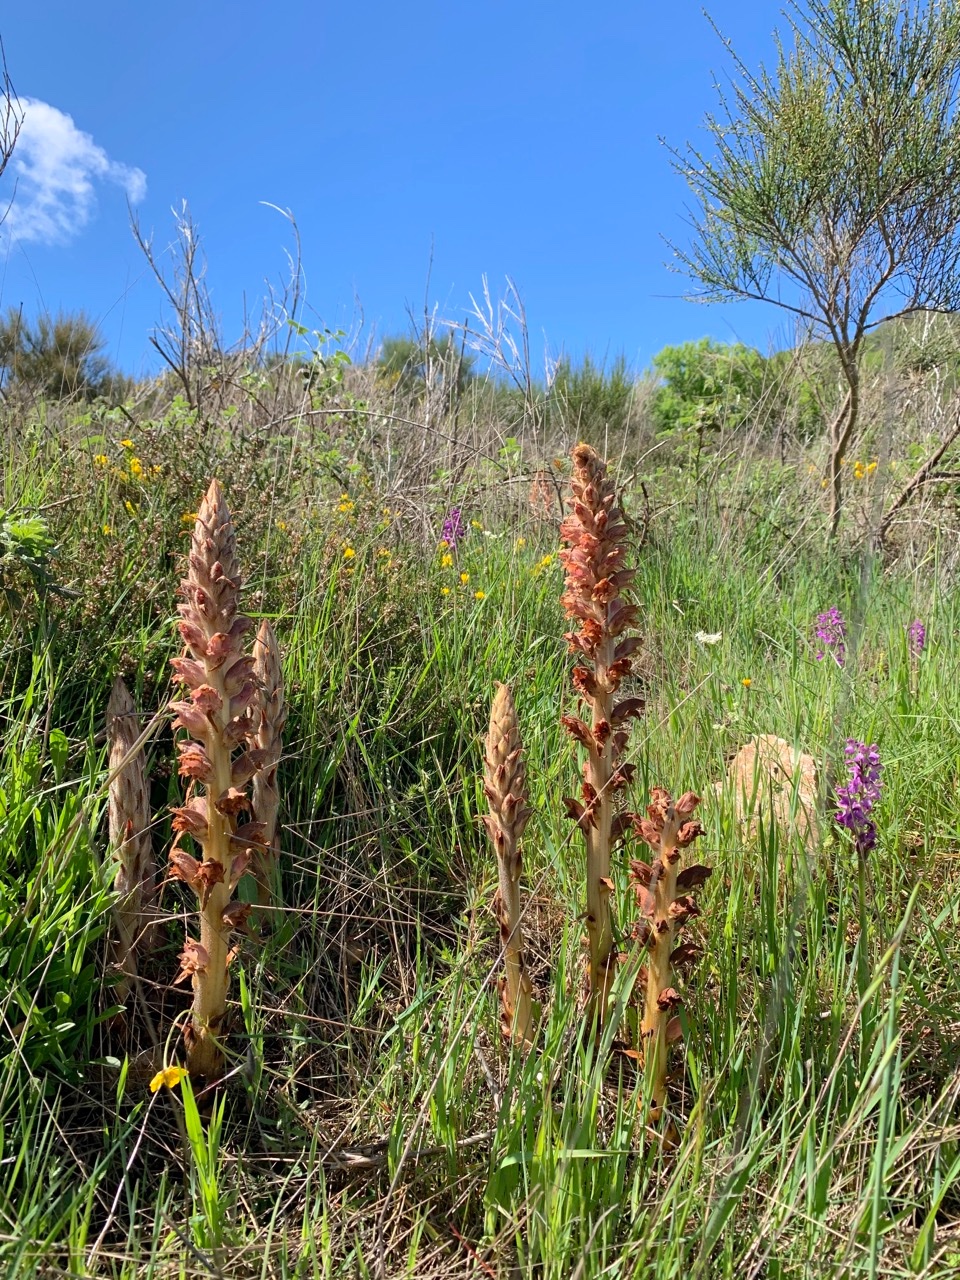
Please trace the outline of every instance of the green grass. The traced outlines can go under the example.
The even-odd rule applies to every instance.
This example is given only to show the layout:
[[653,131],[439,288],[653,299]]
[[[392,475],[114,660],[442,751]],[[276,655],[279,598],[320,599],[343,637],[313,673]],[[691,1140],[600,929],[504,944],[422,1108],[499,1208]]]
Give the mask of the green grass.
[[[732,1278],[949,1276],[960,1263],[960,1029],[960,895],[957,891],[960,633],[950,547],[933,540],[923,571],[848,549],[830,557],[802,519],[801,468],[731,475],[702,496],[673,475],[684,501],[657,518],[636,558],[644,642],[635,676],[648,708],[632,732],[636,808],[654,784],[705,794],[701,858],[715,867],[689,931],[703,954],[684,984],[686,1044],[672,1056],[671,1104],[683,1138],[674,1152],[645,1132],[644,1083],[628,1059],[580,1036],[582,848],[559,800],[577,787],[578,762],[558,718],[572,706],[554,529],[525,515],[521,479],[479,466],[455,496],[478,523],[447,567],[434,541],[446,499],[443,479],[416,503],[374,492],[296,435],[259,453],[214,432],[194,455],[179,409],[167,422],[123,427],[151,475],[135,485],[110,429],[38,436],[6,460],[5,501],[44,516],[58,547],[50,572],[67,593],[40,595],[21,574],[20,605],[0,617],[0,1270],[11,1277],[277,1277]],[[169,986],[190,903],[175,884],[165,887],[166,942],[143,967],[142,999],[119,1037],[106,962],[111,903],[105,853],[103,713],[111,680],[122,669],[147,712],[164,705],[184,523],[214,469],[236,514],[248,609],[271,615],[283,650],[290,712],[282,770],[284,916],[261,945],[245,941],[233,971],[229,1082],[215,1097],[146,1088],[160,1061],[173,1061],[188,993]],[[776,733],[808,749],[831,776],[847,736],[879,742],[885,767],[877,846],[861,867],[848,843],[831,832],[812,856],[769,825],[747,844],[728,790],[714,795],[728,756],[754,733]],[[480,745],[495,677],[514,683],[535,812],[523,839],[529,960],[543,1017],[537,1048],[526,1059],[500,1042],[496,988],[495,864],[481,829]],[[171,733],[163,722],[150,743],[157,857],[169,846]],[[815,616],[838,603],[851,624],[847,667],[814,660]],[[624,854],[616,866],[618,923],[625,936],[633,918]],[[919,664],[908,656],[904,628],[920,615],[930,638]],[[630,1023],[629,963],[617,990]]]

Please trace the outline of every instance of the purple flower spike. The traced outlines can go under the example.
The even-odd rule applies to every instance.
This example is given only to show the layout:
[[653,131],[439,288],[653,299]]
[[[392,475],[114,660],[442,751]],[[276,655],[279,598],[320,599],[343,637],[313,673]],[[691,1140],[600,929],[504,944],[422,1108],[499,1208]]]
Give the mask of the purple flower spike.
[[452,508],[446,516],[443,523],[441,537],[449,546],[453,547],[467,535],[467,527],[463,519],[461,508]]
[[823,648],[816,653],[816,660],[821,661],[829,654],[833,657],[839,667],[843,667],[845,659],[845,644],[846,626],[842,615],[837,607],[833,607],[826,612],[818,615],[816,633],[816,638]]
[[867,745],[855,739],[848,739],[845,751],[848,773],[848,784],[836,788],[837,807],[836,822],[853,834],[857,854],[863,856],[875,847],[877,835],[876,826],[869,816],[874,805],[880,798],[881,786],[880,776],[882,769],[877,744]]
[[922,652],[925,646],[926,636],[926,631],[923,623],[920,619],[916,619],[907,629],[908,644],[911,657],[918,658]]

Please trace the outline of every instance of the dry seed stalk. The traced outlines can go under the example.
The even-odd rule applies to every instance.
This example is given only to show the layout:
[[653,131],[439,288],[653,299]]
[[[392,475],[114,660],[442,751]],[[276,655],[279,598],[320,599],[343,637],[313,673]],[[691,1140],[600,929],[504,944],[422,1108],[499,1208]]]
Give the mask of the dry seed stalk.
[[694,901],[687,891],[705,883],[712,869],[702,865],[691,865],[680,871],[681,852],[703,832],[699,822],[690,819],[701,798],[689,791],[675,801],[664,788],[653,788],[646,818],[634,816],[634,829],[656,855],[651,864],[633,860],[630,865],[641,919],[636,930],[639,941],[646,947],[645,997],[641,1036],[644,1064],[651,1082],[652,1120],[658,1119],[666,1099],[666,1071],[669,1044],[681,1036],[681,1027],[676,1012],[682,1001],[674,985],[673,969],[696,958],[696,949],[689,943],[675,948],[676,935],[686,920],[699,913]]
[[115,887],[118,897],[116,908],[117,937],[114,949],[114,959],[123,976],[115,991],[117,1002],[123,1005],[128,999],[130,979],[137,971],[136,954],[149,950],[153,940],[153,929],[149,927],[156,890],[156,870],[152,847],[148,783],[142,746],[137,746],[139,734],[135,704],[122,678],[117,676],[108,699],[106,719],[110,780],[108,802],[109,845],[117,860]]
[[629,785],[635,767],[623,762],[631,718],[642,714],[643,700],[633,697],[614,702],[619,686],[632,669],[631,656],[640,645],[639,638],[620,639],[624,631],[635,624],[639,610],[622,599],[621,591],[631,583],[635,572],[622,567],[626,552],[626,533],[612,483],[601,460],[591,446],[581,443],[573,449],[570,510],[559,531],[568,548],[559,553],[566,570],[566,591],[561,600],[567,615],[579,624],[579,630],[565,635],[571,649],[580,658],[571,675],[581,701],[590,708],[590,726],[577,716],[562,716],[563,727],[588,750],[583,770],[582,803],[570,797],[563,799],[569,815],[577,820],[586,842],[586,916],[589,948],[587,1021],[599,1029],[605,1020],[617,955],[613,932],[610,899],[613,888],[610,871],[612,845],[630,828],[630,815],[615,815],[615,794]]
[[[177,838],[170,854],[171,874],[196,890],[200,906],[200,940],[186,939],[177,980],[192,978],[194,997],[191,1019],[185,1030],[188,1068],[192,1076],[213,1077],[222,1067],[222,1054],[217,1038],[224,1030],[231,931],[244,929],[251,905],[230,901],[234,889],[250,862],[252,849],[261,846],[262,833],[258,823],[238,824],[239,815],[252,807],[246,786],[264,761],[261,751],[249,745],[254,727],[249,711],[257,696],[253,657],[243,653],[243,637],[254,624],[238,611],[239,577],[233,524],[218,483],[213,480],[201,504],[192,537],[187,574],[180,586],[179,630],[186,646],[186,655],[171,661],[177,678],[190,690],[190,699],[172,703],[175,728],[185,728],[191,739],[178,742],[180,774],[190,780],[186,804],[173,810]],[[183,836],[189,834],[204,854],[200,862],[179,847]]]
[[530,815],[518,722],[514,701],[509,686],[498,682],[492,706],[484,760],[484,789],[490,805],[490,814],[483,819],[498,859],[499,887],[494,904],[500,928],[505,970],[500,985],[503,1033],[525,1046],[531,1044],[533,1031],[530,981],[525,968],[521,914],[520,878],[522,866],[519,841]]
[[263,850],[256,852],[254,860],[259,906],[268,906],[272,900],[279,905],[277,887],[277,860],[280,853],[278,827],[279,793],[277,782],[277,771],[282,752],[282,735],[287,717],[279,647],[272,627],[267,619],[262,619],[253,647],[254,675],[260,690],[256,716],[257,723],[254,744],[264,754],[264,763],[253,779],[253,811],[256,821],[263,825]]

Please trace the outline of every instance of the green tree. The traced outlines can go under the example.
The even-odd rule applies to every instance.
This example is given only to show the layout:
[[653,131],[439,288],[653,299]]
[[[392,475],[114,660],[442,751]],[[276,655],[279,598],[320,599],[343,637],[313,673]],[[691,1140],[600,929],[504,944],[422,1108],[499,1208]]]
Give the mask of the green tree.
[[960,122],[956,102],[960,77],[960,7],[933,0],[789,0],[790,46],[777,39],[775,72],[750,72],[736,54],[733,99],[721,93],[721,118],[707,117],[712,155],[689,146],[671,153],[696,198],[691,247],[675,250],[684,269],[699,285],[702,300],[757,299],[785,309],[834,345],[844,393],[830,424],[830,535],[835,537],[842,513],[842,462],[859,424],[861,359],[867,333],[895,315],[925,310],[954,311],[960,302]]
[[767,362],[759,351],[741,344],[720,344],[705,338],[698,341],[663,348],[653,359],[653,368],[660,382],[652,404],[652,415],[659,431],[691,428],[738,427],[752,419],[763,397],[766,386]]
[[636,399],[636,382],[629,372],[625,355],[619,354],[609,367],[597,363],[587,353],[579,365],[574,365],[569,358],[563,358],[557,365],[551,384],[551,402],[569,428],[587,439],[595,438],[607,430],[623,430],[629,426]]
[[377,361],[378,378],[383,385],[395,388],[414,399],[428,384],[443,384],[452,399],[460,398],[473,375],[473,357],[462,350],[451,334],[438,339],[431,339],[426,343],[411,337],[391,337],[384,340]]
[[0,368],[3,388],[22,387],[36,394],[58,399],[77,397],[89,399],[112,392],[117,380],[103,351],[105,344],[96,327],[82,312],[73,315],[61,313],[54,317],[42,315],[31,325],[17,308],[11,308],[0,321]]

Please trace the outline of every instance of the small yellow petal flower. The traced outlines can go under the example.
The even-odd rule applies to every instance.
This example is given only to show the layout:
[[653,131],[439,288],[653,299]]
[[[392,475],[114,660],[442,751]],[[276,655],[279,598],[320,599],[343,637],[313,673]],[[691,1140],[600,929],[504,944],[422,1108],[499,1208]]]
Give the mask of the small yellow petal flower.
[[134,442],[130,439],[124,439],[119,442],[122,448],[128,449],[132,449],[134,446]]
[[749,689],[752,684],[752,680],[748,677],[744,677],[741,682],[744,688]]
[[164,1068],[151,1079],[149,1087],[152,1093],[156,1093],[162,1086],[171,1089],[177,1086],[189,1073],[185,1068],[174,1066]]
[[131,475],[137,478],[141,477],[143,473],[143,466],[141,460],[134,456],[129,459],[129,467]]
[[438,545],[441,550],[448,548],[449,544],[445,538],[441,538]]
[[441,566],[445,568],[451,567],[453,563],[453,557],[451,553],[446,553],[441,558]]
[[283,532],[287,531],[287,522],[281,519],[277,519],[275,523],[278,531]]
[[385,557],[389,558],[391,554],[390,550],[385,547],[377,547],[377,555],[380,557]]
[[446,596],[450,594],[450,588],[446,586],[442,587],[440,592],[442,596]]
[[113,530],[112,526],[108,524],[104,524],[102,527],[102,532],[104,536],[110,536],[113,534]]
[[460,576],[460,582],[465,586],[469,581],[470,577],[469,573],[465,572],[461,572],[459,576]]
[[353,559],[356,555],[356,551],[351,547],[348,546],[343,549],[343,555],[344,559]]
[[474,593],[474,598],[478,601],[482,601],[485,597],[485,591],[479,590]]
[[198,517],[196,512],[186,512],[181,517],[181,523],[188,525],[195,524]]
[[157,464],[153,464],[151,467],[151,472],[154,474],[161,474],[163,469],[161,465]]
[[517,550],[521,550],[525,547],[526,543],[526,539],[521,536],[516,539],[515,543],[515,547]]
[[482,530],[483,528],[482,523],[476,520],[471,520],[469,525],[473,528],[477,530]]
[[95,466],[102,467],[107,465],[109,460],[105,454],[98,454],[93,457],[93,462]]
[[124,505],[126,511],[131,515],[136,514],[136,509],[133,503],[129,500],[125,500]]
[[866,468],[867,474],[871,474],[877,469],[878,465],[878,461],[874,460],[868,464]]

